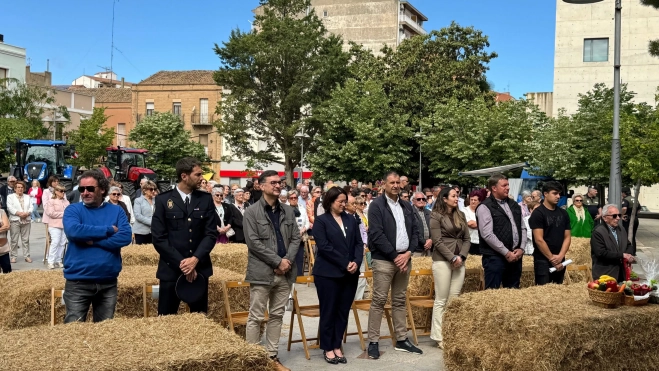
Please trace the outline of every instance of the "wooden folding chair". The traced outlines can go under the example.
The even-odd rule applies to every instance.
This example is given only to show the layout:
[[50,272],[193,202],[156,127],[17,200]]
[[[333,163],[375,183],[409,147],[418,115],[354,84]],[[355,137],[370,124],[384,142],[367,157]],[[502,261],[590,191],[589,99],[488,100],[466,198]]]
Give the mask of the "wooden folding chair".
[[48,229],[48,225],[44,223],[45,229],[46,229],[45,238],[45,246],[43,262],[44,265],[47,264],[47,258],[48,258],[51,241]]
[[[224,299],[225,314],[224,318],[224,322],[230,331],[237,333],[235,326],[238,325],[246,325],[249,313],[248,311],[236,312],[232,312],[230,302],[229,289],[242,288],[249,288],[250,286],[249,282],[239,281],[222,281],[222,292]],[[265,312],[264,322],[268,322],[268,311]]]
[[365,248],[364,251],[364,255],[363,260],[365,263],[365,271],[372,271],[372,268],[368,262],[367,257],[367,253],[370,253],[370,250],[367,248]]
[[[291,312],[291,317],[289,329],[288,344],[287,350],[290,351],[292,343],[297,343],[301,342],[303,345],[305,353],[307,359],[310,360],[309,349],[320,349],[319,340],[319,331],[317,334],[316,338],[307,338],[304,328],[302,317],[319,317],[320,315],[319,305],[312,305],[300,306],[297,296],[297,290],[293,289],[293,309]],[[301,335],[301,339],[292,340],[292,335],[295,316],[297,317]],[[296,280],[296,284],[314,283],[314,276],[298,276]],[[308,341],[315,341],[315,344],[308,345]]]
[[308,259],[309,274],[310,276],[313,269],[314,264],[315,266],[315,254],[314,249],[316,245],[315,241],[311,238],[310,237],[305,245],[305,246]]
[[59,290],[54,288],[54,287],[52,288],[51,289],[51,326],[54,326],[56,323],[56,308],[58,304],[57,303],[63,304],[63,296],[64,290]]
[[432,323],[432,312],[424,325],[422,333],[417,334],[416,324],[415,324],[412,311],[412,307],[416,307],[424,309],[432,309],[434,305],[434,282],[432,282],[433,273],[431,269],[417,269],[410,271],[410,278],[415,277],[429,276],[431,279],[430,292],[428,295],[412,296],[409,295],[409,289],[406,293],[406,299],[407,315],[415,344],[418,345],[418,340],[417,335],[424,336],[429,336]]
[[[143,288],[143,311],[144,317],[150,317],[149,297],[154,300],[159,300],[159,285],[149,285],[145,284]],[[185,303],[185,312],[187,313],[191,312],[189,306]]]
[[593,280],[591,268],[587,265],[569,265],[566,267],[565,284],[569,284],[573,283],[572,281],[572,277],[570,276],[570,272],[584,272],[586,275],[587,282],[589,282]]
[[[364,352],[366,349],[366,345],[364,339],[364,334],[368,334],[368,331],[363,331],[359,317],[358,310],[369,311],[372,303],[372,299],[366,299],[362,300],[354,300],[351,307],[357,328],[357,332],[351,333],[346,332],[344,335],[344,343],[346,342],[347,336],[358,335],[361,347]],[[392,308],[390,304],[385,304],[384,313],[389,329],[390,335],[386,336],[380,336],[380,339],[391,339],[394,348],[396,344],[396,339],[394,335],[393,322],[392,323],[391,312]],[[372,278],[374,273],[370,270],[361,274],[359,278]]]

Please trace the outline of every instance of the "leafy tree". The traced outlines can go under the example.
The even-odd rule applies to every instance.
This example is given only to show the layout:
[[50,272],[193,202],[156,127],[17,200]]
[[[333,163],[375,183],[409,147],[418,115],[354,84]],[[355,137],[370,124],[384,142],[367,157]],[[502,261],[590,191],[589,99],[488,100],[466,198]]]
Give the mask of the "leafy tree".
[[[659,40],[651,40],[649,43],[649,52],[652,56],[659,57]],[[640,0],[642,4],[659,10],[659,0]]]
[[[4,172],[8,170],[11,164],[15,163],[15,156],[11,150],[14,147],[16,139],[33,138],[33,133],[30,129],[30,124],[26,119],[16,118],[8,118],[0,116],[0,169]],[[9,152],[5,151],[9,148]]]
[[531,154],[531,136],[534,126],[543,124],[548,118],[534,106],[525,100],[504,102],[492,106],[483,96],[473,100],[459,100],[454,98],[445,104],[435,105],[431,116],[422,122],[421,129],[423,134],[421,140],[423,156],[428,159],[430,169],[436,177],[449,181],[456,181],[462,183],[480,183],[478,178],[459,177],[458,172],[527,161]]
[[147,149],[151,157],[149,163],[149,167],[153,169],[159,177],[167,179],[175,178],[176,174],[175,165],[178,160],[184,157],[190,156],[198,159],[203,162],[207,161],[207,157],[205,154],[204,147],[199,143],[191,141],[190,132],[184,129],[184,124],[180,117],[169,112],[157,112],[150,116],[147,116],[141,121],[136,126],[129,134],[129,138],[137,147]]
[[68,134],[70,143],[76,146],[76,150],[78,153],[78,158],[69,161],[76,166],[83,166],[88,169],[92,169],[98,162],[99,158],[106,154],[106,148],[111,145],[115,134],[113,128],[104,128],[104,125],[108,118],[105,114],[105,107],[100,108],[94,108],[92,116],[81,121],[79,129],[70,131]]
[[[38,86],[28,85],[17,80],[12,78],[8,79],[0,79],[0,117],[22,119],[24,124],[27,124],[27,131],[22,132],[23,137],[18,139],[27,139],[45,137],[49,131],[57,128],[47,127],[44,126],[43,118],[44,114],[48,113],[58,115],[70,120],[70,116],[65,106],[56,106],[56,102],[54,94],[54,90]],[[55,109],[46,109],[45,106],[55,106]]]
[[[311,0],[260,0],[260,8],[253,24],[254,30],[247,32],[236,29],[222,47],[215,45],[215,53],[219,56],[222,66],[215,74],[215,82],[232,92],[224,96],[216,109],[223,119],[215,124],[228,145],[236,156],[262,166],[272,162],[284,165],[288,177],[292,180],[292,171],[299,159],[301,140],[294,136],[304,128],[305,133],[313,137],[322,127],[318,121],[305,122],[306,115],[314,107],[327,99],[335,86],[342,83],[346,77],[349,54],[343,51],[343,42],[339,36],[328,34],[321,20],[312,11],[305,15]],[[283,158],[276,157],[277,153],[283,153]],[[258,141],[264,146],[254,146]]]
[[350,78],[343,87],[339,87],[333,91],[331,99],[316,110],[313,116],[325,124],[324,130],[313,137],[317,149],[308,154],[307,158],[314,173],[314,177],[320,180],[339,179],[348,180],[354,178],[366,181],[374,181],[382,178],[385,172],[393,170],[403,171],[411,147],[404,145],[404,140],[412,135],[411,130],[406,124],[407,116],[396,113],[391,107],[391,102],[384,92],[381,83],[373,80],[359,81]]

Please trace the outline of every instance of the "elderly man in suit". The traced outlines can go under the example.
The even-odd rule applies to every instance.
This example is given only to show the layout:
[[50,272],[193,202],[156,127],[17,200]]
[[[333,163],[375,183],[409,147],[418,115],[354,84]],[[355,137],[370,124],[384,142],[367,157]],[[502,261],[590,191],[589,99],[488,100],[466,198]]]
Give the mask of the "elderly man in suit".
[[196,301],[187,303],[191,312],[208,312],[208,279],[213,273],[210,252],[214,248],[217,237],[217,214],[210,194],[199,190],[202,178],[201,162],[193,158],[183,158],[177,162],[176,167],[178,183],[175,188],[155,197],[155,208],[151,224],[152,241],[155,248],[160,255],[160,259],[156,275],[160,282],[160,295],[158,305],[158,315],[177,314],[180,300],[177,294],[177,281],[183,274],[188,282],[201,280],[200,284],[205,284],[205,290]]
[[619,224],[622,216],[617,206],[609,203],[602,208],[602,219],[604,223],[596,226],[592,233],[591,239],[592,273],[593,277],[599,277],[602,275],[608,275],[621,281],[625,279],[625,272],[623,259],[627,259],[628,263],[636,261],[631,254],[633,250],[632,244],[628,239],[626,230]]
[[431,256],[432,242],[430,235],[430,210],[425,208],[427,200],[423,192],[414,192],[411,200],[416,212],[415,215],[418,226],[419,237],[418,242],[418,246],[414,255],[423,256]]

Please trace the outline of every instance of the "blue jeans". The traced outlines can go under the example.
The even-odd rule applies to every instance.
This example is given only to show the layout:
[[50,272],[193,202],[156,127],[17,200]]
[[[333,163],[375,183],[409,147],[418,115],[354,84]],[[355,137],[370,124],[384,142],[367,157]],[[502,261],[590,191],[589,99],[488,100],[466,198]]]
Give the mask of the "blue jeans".
[[41,218],[41,217],[40,213],[39,215],[38,206],[36,202],[32,204],[33,206],[33,210],[31,215],[31,219],[34,221]]
[[87,281],[79,281],[67,280],[65,284],[65,290],[63,296],[66,309],[66,313],[64,323],[69,323],[78,321],[85,322],[91,304],[93,310],[93,321],[98,322],[113,318],[117,301],[117,281],[104,283],[98,283]]

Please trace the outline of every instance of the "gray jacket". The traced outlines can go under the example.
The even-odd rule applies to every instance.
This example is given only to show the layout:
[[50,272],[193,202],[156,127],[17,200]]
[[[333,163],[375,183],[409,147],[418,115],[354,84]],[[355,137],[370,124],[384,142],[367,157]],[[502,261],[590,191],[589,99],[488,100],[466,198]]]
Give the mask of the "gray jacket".
[[[282,259],[277,255],[277,243],[273,225],[265,210],[266,202],[262,196],[255,204],[244,210],[243,225],[246,242],[248,249],[248,263],[245,281],[255,284],[271,285],[274,281],[275,271]],[[290,206],[278,203],[280,209],[280,229],[287,251],[285,258],[291,262],[292,268],[285,274],[290,285],[295,282],[296,276],[295,258],[300,245],[301,237],[293,210]]]
[[134,204],[133,211],[135,219],[135,222],[132,228],[134,234],[146,235],[151,233],[151,223],[153,214],[153,210],[150,203],[143,196],[135,199]]

